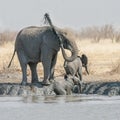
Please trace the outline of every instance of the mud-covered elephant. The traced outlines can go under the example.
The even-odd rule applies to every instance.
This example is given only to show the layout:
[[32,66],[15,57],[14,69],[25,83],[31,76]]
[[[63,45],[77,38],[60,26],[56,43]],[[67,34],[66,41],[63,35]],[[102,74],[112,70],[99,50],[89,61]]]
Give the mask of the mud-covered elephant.
[[[11,60],[9,65],[9,67],[15,54],[16,51],[21,66],[22,72],[22,80],[21,84],[24,85],[28,84],[27,83],[27,65],[29,65],[31,70],[32,76],[32,83],[34,83],[38,82],[38,77],[36,68],[38,63],[38,62],[42,62],[43,67],[44,71],[44,79],[42,83],[46,85],[51,83],[48,81],[54,78],[54,69],[56,62],[57,58],[57,54],[61,47],[64,59],[67,61],[72,61],[77,57],[78,51],[77,47],[74,41],[73,41],[69,39],[58,30],[57,31],[60,36],[62,39],[62,46],[58,37],[54,32],[52,28],[48,26],[40,27],[33,26],[22,29],[20,32],[19,32],[16,38],[15,45],[15,49]],[[71,56],[67,56],[65,52],[64,48],[70,50],[71,52]]]
[[[73,93],[74,89],[74,87],[79,86],[77,87],[78,89],[77,88],[78,91],[76,92],[80,93],[79,82],[79,80],[76,76],[74,77],[70,75],[66,75],[65,79],[63,80],[64,79],[58,80],[57,79],[53,82],[52,83],[49,87],[49,92],[50,92],[54,91],[56,95],[69,95]],[[47,92],[47,91],[48,90],[44,91]]]
[[88,75],[89,73],[87,68],[88,60],[88,59],[86,55],[84,54],[81,55],[83,56],[77,56],[77,58],[71,62],[69,62],[65,60],[64,63],[64,68],[67,75],[69,74],[73,76],[77,76],[82,82],[82,67],[85,67],[85,69]]

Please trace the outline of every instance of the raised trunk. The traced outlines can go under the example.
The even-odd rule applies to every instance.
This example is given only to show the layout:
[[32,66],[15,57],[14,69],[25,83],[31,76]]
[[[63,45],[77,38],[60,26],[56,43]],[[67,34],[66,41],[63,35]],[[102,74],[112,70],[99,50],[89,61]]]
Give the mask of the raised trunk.
[[63,45],[61,45],[61,49],[62,51],[63,57],[66,61],[71,62],[76,58],[77,58],[78,54],[78,50],[76,44],[72,44],[70,45],[71,47],[70,52],[71,50],[71,56],[69,58],[65,52],[64,47],[63,49]]

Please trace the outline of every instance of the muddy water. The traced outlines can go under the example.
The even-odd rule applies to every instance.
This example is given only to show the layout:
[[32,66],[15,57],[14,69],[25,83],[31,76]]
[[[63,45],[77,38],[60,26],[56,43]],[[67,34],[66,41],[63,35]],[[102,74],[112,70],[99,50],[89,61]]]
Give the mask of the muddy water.
[[119,96],[113,97],[102,96],[94,95],[73,95],[71,96],[37,96],[17,97],[5,97],[1,96],[0,99],[0,120],[120,120],[120,98]]

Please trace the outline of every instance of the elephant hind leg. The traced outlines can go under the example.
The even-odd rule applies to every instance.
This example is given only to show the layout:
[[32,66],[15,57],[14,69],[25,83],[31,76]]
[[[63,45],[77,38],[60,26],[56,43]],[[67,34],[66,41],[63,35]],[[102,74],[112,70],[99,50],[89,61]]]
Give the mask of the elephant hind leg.
[[32,76],[31,74],[32,79],[32,83],[38,83],[38,77],[36,67],[37,67],[37,63],[29,63],[30,68],[31,70],[31,72]]
[[18,51],[17,53],[20,64],[22,71],[22,80],[21,85],[26,85],[27,83],[27,60],[25,56],[23,51]]

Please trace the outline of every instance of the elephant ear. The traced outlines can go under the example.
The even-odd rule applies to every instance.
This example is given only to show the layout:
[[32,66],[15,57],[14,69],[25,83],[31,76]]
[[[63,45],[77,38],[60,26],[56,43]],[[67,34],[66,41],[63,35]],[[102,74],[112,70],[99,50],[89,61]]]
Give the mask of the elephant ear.
[[83,67],[86,66],[87,66],[88,62],[88,57],[84,54],[83,53],[81,59]]
[[44,44],[48,46],[48,48],[58,51],[60,50],[60,46],[59,41],[57,37],[53,32],[51,29],[47,29],[49,30],[46,30],[43,36],[43,44]]
[[82,62],[82,66],[86,68],[85,69],[88,75],[89,75],[88,68],[87,69],[88,60],[87,56],[84,54],[83,53],[81,58],[80,56],[80,58]]

